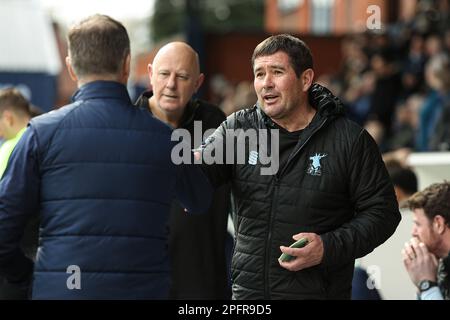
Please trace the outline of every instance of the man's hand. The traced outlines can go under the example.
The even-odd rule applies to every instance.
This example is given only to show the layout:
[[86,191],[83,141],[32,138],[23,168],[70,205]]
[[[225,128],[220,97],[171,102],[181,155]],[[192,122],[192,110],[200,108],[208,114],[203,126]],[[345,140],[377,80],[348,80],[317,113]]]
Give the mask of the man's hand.
[[199,150],[197,149],[192,150],[194,151],[193,154],[194,152],[194,157],[195,161],[200,161],[202,157],[201,152],[196,150]]
[[417,287],[420,281],[425,280],[436,281],[436,277],[438,264],[438,261],[435,255],[428,251],[428,250],[424,243],[418,241],[417,239],[413,238],[409,243],[405,243],[405,247],[402,251],[403,261],[405,267],[413,283],[414,283]]
[[281,251],[295,257],[295,259],[288,262],[283,262],[279,261],[280,266],[288,270],[293,271],[297,271],[317,265],[321,263],[323,258],[324,249],[322,240],[320,236],[314,233],[300,233],[293,236],[293,239],[297,241],[301,238],[308,238],[308,243],[305,247],[301,248],[291,248],[284,246],[280,246]]

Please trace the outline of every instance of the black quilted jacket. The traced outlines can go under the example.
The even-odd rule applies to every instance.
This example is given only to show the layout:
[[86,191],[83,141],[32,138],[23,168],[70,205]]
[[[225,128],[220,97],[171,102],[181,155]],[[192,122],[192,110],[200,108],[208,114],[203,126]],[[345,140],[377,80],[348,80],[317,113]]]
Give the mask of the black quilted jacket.
[[[215,186],[231,180],[235,204],[235,245],[232,263],[233,299],[349,299],[351,295],[351,283],[355,258],[364,256],[386,240],[392,235],[401,219],[393,188],[376,144],[367,132],[343,116],[343,105],[325,88],[316,84],[310,89],[310,102],[317,112],[311,124],[303,130],[296,147],[285,166],[274,175],[260,175],[261,162],[247,156],[244,164],[209,165],[204,168]],[[293,235],[301,232],[313,232],[321,235],[324,245],[324,256],[321,264],[298,272],[292,272],[280,267],[277,260],[281,253],[278,246],[291,244]],[[204,152],[223,142],[227,129],[272,128],[272,122],[256,104],[253,108],[240,111],[230,116],[203,145]]]

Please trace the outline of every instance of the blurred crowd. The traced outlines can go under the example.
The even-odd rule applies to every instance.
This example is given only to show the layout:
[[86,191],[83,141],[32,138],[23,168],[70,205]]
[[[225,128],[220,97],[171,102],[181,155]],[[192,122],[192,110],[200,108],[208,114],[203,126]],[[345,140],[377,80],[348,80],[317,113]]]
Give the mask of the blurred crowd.
[[235,85],[227,79],[221,74],[217,74],[212,77],[210,84],[212,95],[211,102],[217,105],[227,116],[238,110],[252,106],[256,102],[257,98],[252,82],[248,81],[241,81]]
[[[422,2],[429,5],[419,6],[417,15],[411,20],[391,25],[382,32],[357,34],[346,37],[342,43],[342,52],[343,60],[339,73],[332,75],[323,75],[317,80],[328,87],[346,103],[348,116],[368,130],[377,142],[383,152],[401,152],[406,155],[406,151],[442,151],[450,149],[450,67],[449,61],[450,45],[450,27],[447,8],[432,7],[432,2]],[[439,9],[445,10],[436,14]]]

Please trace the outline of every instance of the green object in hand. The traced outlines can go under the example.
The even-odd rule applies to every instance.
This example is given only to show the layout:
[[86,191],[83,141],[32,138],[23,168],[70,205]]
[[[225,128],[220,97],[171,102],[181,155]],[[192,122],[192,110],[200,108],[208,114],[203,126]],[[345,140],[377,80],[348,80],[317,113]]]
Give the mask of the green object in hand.
[[[289,246],[291,248],[301,248],[307,245],[308,243],[308,239],[306,238],[302,238],[297,241]],[[283,262],[287,262],[293,260],[295,257],[285,253],[281,253],[283,254],[279,257],[279,260]]]

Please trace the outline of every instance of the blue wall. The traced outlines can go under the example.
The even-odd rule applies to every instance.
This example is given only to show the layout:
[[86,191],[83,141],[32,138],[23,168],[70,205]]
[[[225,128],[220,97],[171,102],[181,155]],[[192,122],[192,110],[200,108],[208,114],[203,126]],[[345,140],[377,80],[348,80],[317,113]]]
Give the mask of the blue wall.
[[0,72],[0,88],[15,86],[29,99],[31,98],[31,103],[45,111],[53,110],[57,95],[57,77],[46,73],[30,73],[22,72],[18,73],[8,72]]

